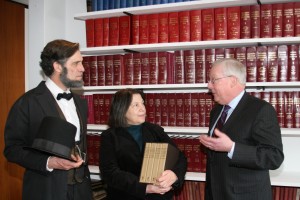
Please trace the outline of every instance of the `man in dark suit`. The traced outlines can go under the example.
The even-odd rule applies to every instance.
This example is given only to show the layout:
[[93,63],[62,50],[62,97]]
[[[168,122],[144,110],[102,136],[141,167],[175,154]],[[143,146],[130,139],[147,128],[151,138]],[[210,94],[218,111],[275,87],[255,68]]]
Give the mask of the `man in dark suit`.
[[[254,97],[245,92],[246,74],[246,67],[241,63],[234,59],[223,59],[215,62],[211,68],[208,85],[209,90],[213,93],[214,99],[218,104],[210,113],[210,123],[208,135],[201,135],[199,139],[202,144],[207,147],[206,185],[205,196],[205,200],[272,200],[272,194],[269,174],[269,170],[277,169],[284,160],[283,148],[280,128],[278,124],[276,110],[267,102]],[[222,116],[223,110],[228,114]]]
[[[27,92],[23,95],[15,102],[10,111],[7,120],[5,130],[5,145],[4,154],[9,161],[18,164],[26,169],[23,180],[23,200],[41,200],[92,199],[92,194],[90,184],[89,170],[84,160],[83,154],[72,155],[73,161],[50,155],[39,151],[26,148],[31,146],[38,132],[39,127],[44,117],[49,116],[60,118],[66,120],[76,126],[77,130],[74,140],[78,146],[81,152],[86,152],[86,138],[87,112],[87,103],[77,95],[70,92],[70,87],[80,87],[84,84],[82,80],[84,69],[82,62],[83,59],[79,50],[79,44],[70,42],[65,40],[55,40],[48,43],[42,51],[40,65],[47,77],[47,81],[42,81],[37,87]],[[60,93],[70,93],[65,96]]]

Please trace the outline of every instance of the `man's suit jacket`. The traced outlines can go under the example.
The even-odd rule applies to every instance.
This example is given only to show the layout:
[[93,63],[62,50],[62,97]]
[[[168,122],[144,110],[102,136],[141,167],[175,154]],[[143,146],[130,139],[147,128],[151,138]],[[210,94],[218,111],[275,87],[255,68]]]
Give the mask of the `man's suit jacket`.
[[[108,183],[108,199],[113,200],[125,200],[164,199],[171,199],[174,191],[172,190],[164,195],[154,194],[150,194],[145,197],[146,185],[145,183],[139,183],[139,178],[142,164],[144,149],[140,150],[139,146],[132,136],[127,132],[126,128],[110,128],[102,133],[101,137],[100,156],[100,169],[102,178]],[[163,128],[157,125],[145,122],[142,126],[143,149],[146,142],[164,142],[169,143],[175,146],[174,143],[163,130]],[[172,170],[178,177],[178,183],[173,186],[178,187],[183,184],[187,166],[187,162],[184,154],[180,152],[177,163]]]
[[[227,152],[216,152],[211,150],[207,150],[206,200],[271,200],[272,198],[269,170],[275,169],[279,167],[284,160],[282,141],[280,128],[277,119],[277,115],[271,104],[245,93],[240,101],[224,125],[221,131],[227,134],[235,143],[235,147],[232,159],[228,157]],[[216,120],[222,109],[222,105],[217,105],[210,113],[210,130]]]
[[[4,153],[9,162],[13,162],[18,164],[26,169],[23,180],[23,200],[54,200],[65,200],[67,195],[67,171],[63,170],[55,170],[51,172],[46,170],[46,163],[49,156],[47,154],[32,150],[23,149],[24,146],[31,146],[42,120],[46,116],[60,117],[54,97],[46,86],[44,80],[35,88],[29,91],[22,96],[15,102],[10,111],[7,120],[5,130],[5,148]],[[87,105],[85,100],[80,98],[78,95],[74,95],[74,101],[79,113],[82,124],[81,138],[82,140],[86,133]],[[87,166],[84,166],[87,173],[89,174]],[[90,191],[90,187],[85,190]]]

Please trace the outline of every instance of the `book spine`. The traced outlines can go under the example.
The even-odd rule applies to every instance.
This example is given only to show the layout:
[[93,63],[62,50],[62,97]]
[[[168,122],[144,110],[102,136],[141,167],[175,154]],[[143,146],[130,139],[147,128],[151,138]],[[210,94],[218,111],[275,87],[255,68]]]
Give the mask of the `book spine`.
[[148,24],[148,15],[140,15],[139,18],[139,23],[140,21],[139,28],[139,44],[148,44],[149,39]]
[[119,17],[113,17],[109,18],[109,46],[117,46],[119,43]]
[[295,31],[294,36],[296,37],[300,37],[300,2],[294,2],[294,17]]
[[227,16],[228,20],[227,25],[228,39],[240,39],[241,37],[241,20],[240,7],[228,7],[227,10]]
[[241,39],[247,39],[251,38],[251,23],[250,10],[250,6],[242,6],[240,7],[241,17],[241,24],[240,22],[241,30]]
[[174,52],[175,60],[175,64],[174,62],[175,68],[174,66],[175,75],[174,73],[175,79],[175,83],[178,84],[183,84],[184,82],[184,51],[182,50],[178,50]]
[[174,93],[169,93],[168,96],[168,116],[169,114],[168,121],[168,125],[171,126],[176,126],[176,94]]
[[275,37],[282,37],[283,31],[283,4],[281,3],[277,3],[279,4],[272,4],[272,27],[273,31],[272,36]]
[[94,47],[95,45],[95,38],[94,34],[95,32],[94,19],[90,19],[85,21],[86,31],[86,43],[87,47]]
[[184,126],[184,103],[183,94],[181,93],[177,93],[176,96],[176,126],[180,127]]
[[113,85],[113,55],[106,55],[105,58],[105,84],[106,86],[110,86]]
[[202,22],[201,15],[201,10],[199,9],[197,10],[191,10],[190,13],[190,40],[193,41],[201,41],[202,39],[202,25],[201,20]]
[[129,53],[124,55],[124,84],[127,85],[133,85],[133,53]]
[[87,57],[83,57],[83,62],[82,62],[84,69],[83,78],[84,86],[90,86],[90,58],[88,55]]
[[129,45],[130,43],[130,34],[131,36],[130,29],[131,31],[130,22],[130,16],[121,16],[119,19],[119,45]]
[[298,81],[299,79],[299,46],[297,45],[289,45],[288,48],[288,81]]
[[250,7],[250,11],[251,31],[250,30],[251,34],[251,38],[260,38],[260,5],[251,5]]
[[168,121],[169,115],[168,107],[169,109],[168,102],[168,93],[162,93],[161,96],[161,125],[163,126],[167,126],[169,125]]
[[94,32],[95,36],[95,44],[96,48],[98,46],[103,46],[103,18],[98,18],[100,19],[95,19],[95,26],[94,24],[95,34]]
[[183,94],[184,102],[184,126],[187,127],[191,127],[191,93],[185,93]]
[[133,53],[133,85],[140,85],[141,83],[141,53]]
[[154,43],[158,43],[158,14],[149,14],[148,17],[148,34],[149,38],[148,42],[149,44]]
[[139,44],[139,31],[140,27],[139,29],[140,26],[139,15],[133,15],[131,18],[131,44]]
[[288,79],[287,75],[288,73],[288,46],[286,45],[279,45],[278,48],[278,71],[279,81],[282,82],[286,82]]
[[270,82],[278,82],[278,55],[277,50],[278,50],[276,45],[272,46],[268,46],[267,49],[267,56],[268,60],[267,71],[267,81]]
[[180,11],[179,13],[178,11],[179,21],[179,42],[186,42],[190,41],[190,12],[188,11]]
[[187,83],[195,83],[195,50],[184,50],[184,82]]
[[195,50],[195,83],[206,83],[206,71],[205,62],[205,50],[203,49],[199,49]]
[[246,50],[246,62],[247,78],[247,82],[256,82],[257,80],[257,52],[256,47],[247,47]]
[[104,86],[105,84],[105,56],[97,56],[97,71],[98,81],[97,86]]
[[296,34],[294,34],[295,29],[294,22],[294,3],[284,3],[283,6],[283,22],[284,26],[283,31],[283,37],[292,37]]
[[150,52],[149,55],[149,84],[157,84],[158,82],[158,53],[156,52]]
[[169,18],[168,13],[162,13],[158,14],[158,42],[161,43],[168,43],[169,41],[169,32],[168,28],[169,30],[168,19],[169,21],[168,16]]
[[215,39],[218,40],[226,40],[227,38],[227,13],[226,8],[222,7],[220,8],[216,8],[214,9],[215,13]]
[[199,93],[191,93],[191,112],[190,110],[191,114],[191,126],[194,127],[200,127],[200,120],[199,103]]
[[141,53],[141,84],[144,85],[148,85],[149,83],[149,53]]
[[267,67],[268,63],[267,48],[266,46],[258,46],[257,49],[257,82],[266,82],[267,80]]
[[90,66],[90,86],[97,86],[98,82],[98,76],[97,72],[98,74],[97,63],[97,56],[90,56],[89,64]]
[[161,125],[161,94],[157,93],[155,93],[154,96],[155,112],[155,124],[160,125]]
[[109,27],[109,18],[104,18],[103,21],[103,46],[108,46],[109,44],[109,34],[110,36]]
[[273,33],[272,26],[272,5],[270,4],[264,4],[262,5],[261,6],[261,16],[260,33],[260,37],[263,38],[271,38],[272,36],[272,31]]
[[124,67],[123,64],[123,55],[117,54],[119,55],[113,55],[113,85],[121,85],[122,69]]
[[208,9],[203,9],[202,12],[202,40],[214,40],[215,38],[215,24],[214,9],[210,9],[212,8]]
[[178,12],[171,12],[170,14],[169,12],[169,17],[168,22],[169,26],[168,30],[169,28],[169,33],[168,38],[169,36],[169,40],[170,44],[172,42],[179,42],[179,23]]

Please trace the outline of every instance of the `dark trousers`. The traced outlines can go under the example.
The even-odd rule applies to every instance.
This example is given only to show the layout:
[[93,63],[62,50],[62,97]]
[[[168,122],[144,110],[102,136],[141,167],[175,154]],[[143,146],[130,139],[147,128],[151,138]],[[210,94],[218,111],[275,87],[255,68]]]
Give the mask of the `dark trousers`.
[[93,199],[92,194],[91,185],[89,177],[85,177],[84,181],[82,183],[78,183],[70,185],[68,185],[67,200],[91,200]]

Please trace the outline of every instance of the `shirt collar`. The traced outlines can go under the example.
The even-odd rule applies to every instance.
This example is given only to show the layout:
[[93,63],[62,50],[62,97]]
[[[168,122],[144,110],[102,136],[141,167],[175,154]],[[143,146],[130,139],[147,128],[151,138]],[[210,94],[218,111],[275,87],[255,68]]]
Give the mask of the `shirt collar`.
[[244,89],[240,94],[233,99],[228,105],[230,106],[233,111],[241,99],[245,92]]
[[70,89],[68,87],[66,91],[65,91],[58,86],[49,78],[47,78],[46,83],[45,83],[47,87],[53,95],[56,98],[59,93],[64,93],[62,92],[70,93]]

